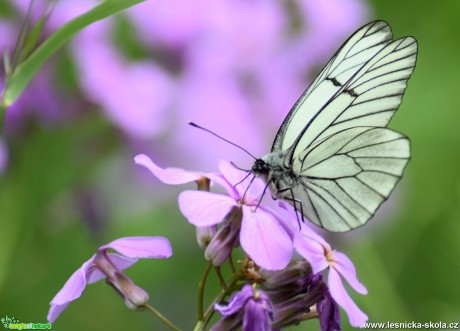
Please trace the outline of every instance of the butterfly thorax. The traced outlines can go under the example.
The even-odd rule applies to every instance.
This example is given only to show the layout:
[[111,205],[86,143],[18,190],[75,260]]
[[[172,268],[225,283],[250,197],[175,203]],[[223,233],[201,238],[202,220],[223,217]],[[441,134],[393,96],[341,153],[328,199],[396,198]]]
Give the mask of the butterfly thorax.
[[275,197],[280,197],[279,192],[291,186],[296,180],[296,176],[293,172],[291,167],[286,166],[284,162],[286,155],[286,151],[277,151],[269,154],[260,159],[256,160],[252,168],[253,173],[257,176],[261,177],[268,184],[271,191]]

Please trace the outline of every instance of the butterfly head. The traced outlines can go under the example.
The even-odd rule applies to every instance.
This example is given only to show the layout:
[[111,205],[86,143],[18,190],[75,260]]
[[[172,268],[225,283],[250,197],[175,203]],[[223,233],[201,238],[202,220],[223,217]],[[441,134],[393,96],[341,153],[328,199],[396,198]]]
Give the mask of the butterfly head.
[[267,177],[269,172],[271,168],[270,166],[265,160],[261,159],[256,159],[256,160],[251,170],[256,176]]
[[286,171],[286,170],[283,164],[283,161],[286,154],[285,152],[273,152],[268,154],[262,158],[256,160],[252,168],[252,172],[257,176],[259,176],[266,180],[270,178],[275,174],[280,172],[282,173]]

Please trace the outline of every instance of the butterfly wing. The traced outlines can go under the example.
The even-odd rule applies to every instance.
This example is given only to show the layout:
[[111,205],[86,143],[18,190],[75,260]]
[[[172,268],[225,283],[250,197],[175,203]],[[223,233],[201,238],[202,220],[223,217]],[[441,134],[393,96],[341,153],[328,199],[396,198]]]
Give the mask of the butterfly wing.
[[294,196],[297,200],[301,201],[304,214],[312,222],[330,231],[337,232],[342,232],[350,230],[365,224],[373,215],[382,202],[386,200],[401,177],[404,169],[410,157],[410,151],[409,140],[401,134],[385,128],[367,127],[356,127],[343,130],[328,137],[305,150],[299,157],[300,162],[294,163],[293,171],[298,175],[298,184],[292,188]]
[[409,140],[402,135],[385,128],[400,104],[409,78],[416,64],[417,44],[415,38],[407,37],[392,41],[391,30],[386,22],[378,21],[365,25],[349,38],[329,62],[293,107],[284,121],[274,141],[272,152],[285,151],[284,166],[291,169],[298,179],[297,183],[291,187],[294,198],[302,203],[303,212],[310,221],[330,231],[339,232],[347,231],[365,224],[389,195],[402,175],[410,156]]
[[286,166],[292,165],[295,157],[308,147],[325,138],[337,132],[357,126],[367,126],[386,127],[392,116],[399,106],[408,80],[416,63],[417,44],[414,38],[407,37],[393,41],[391,30],[386,22],[378,21],[367,24],[350,37],[333,57],[322,71],[293,107],[284,121],[277,134],[271,151],[289,150],[285,162]]

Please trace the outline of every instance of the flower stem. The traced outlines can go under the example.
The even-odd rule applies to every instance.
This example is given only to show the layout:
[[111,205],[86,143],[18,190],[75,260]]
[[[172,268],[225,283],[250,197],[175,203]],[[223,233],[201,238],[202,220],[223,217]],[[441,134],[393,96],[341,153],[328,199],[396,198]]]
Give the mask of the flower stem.
[[203,320],[203,312],[204,292],[205,286],[209,273],[212,268],[212,263],[210,260],[207,266],[199,283],[198,304],[198,314],[197,318],[199,322]]
[[154,314],[174,331],[181,331],[181,329],[175,325],[164,316],[158,311],[147,303],[142,307],[144,307],[148,310]]
[[5,103],[3,99],[1,100],[0,101],[0,134],[3,130],[3,126],[6,113],[6,108],[7,108]]
[[231,253],[230,254],[228,261],[231,269],[234,274],[236,271],[236,270],[233,260]]
[[226,283],[222,275],[221,268],[219,267],[215,267],[215,270],[219,280],[221,286],[223,290],[227,290],[226,285]]
[[202,320],[199,320],[194,329],[194,331],[203,331],[211,319],[215,311],[214,306],[217,303],[222,301],[226,296],[230,294],[234,286],[241,277],[241,272],[236,272],[232,277],[225,285],[225,287],[209,306],[206,311]]

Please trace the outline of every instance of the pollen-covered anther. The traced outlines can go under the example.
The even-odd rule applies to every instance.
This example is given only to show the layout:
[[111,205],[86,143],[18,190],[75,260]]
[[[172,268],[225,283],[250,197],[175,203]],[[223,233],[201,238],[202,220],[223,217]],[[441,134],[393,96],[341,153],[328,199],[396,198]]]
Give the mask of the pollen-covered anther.
[[258,266],[248,257],[243,261],[238,261],[238,264],[242,265],[241,266],[241,268],[246,277],[247,278],[251,280],[257,281],[261,279],[261,277],[259,273],[260,267]]
[[324,247],[324,254],[329,265],[330,264],[334,264],[336,263],[334,255],[333,250],[330,249],[330,247]]
[[204,176],[203,176],[198,179],[195,180],[195,181],[197,185],[197,189],[201,191],[210,191],[210,179]]

